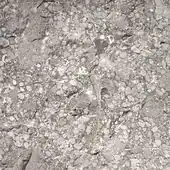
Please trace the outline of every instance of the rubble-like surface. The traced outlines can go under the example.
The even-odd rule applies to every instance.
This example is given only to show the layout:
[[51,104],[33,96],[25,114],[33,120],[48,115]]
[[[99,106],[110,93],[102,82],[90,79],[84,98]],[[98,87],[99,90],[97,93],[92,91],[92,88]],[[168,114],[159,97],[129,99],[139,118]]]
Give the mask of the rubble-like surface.
[[170,2],[165,0],[47,0],[0,0],[0,170],[132,170],[170,170]]

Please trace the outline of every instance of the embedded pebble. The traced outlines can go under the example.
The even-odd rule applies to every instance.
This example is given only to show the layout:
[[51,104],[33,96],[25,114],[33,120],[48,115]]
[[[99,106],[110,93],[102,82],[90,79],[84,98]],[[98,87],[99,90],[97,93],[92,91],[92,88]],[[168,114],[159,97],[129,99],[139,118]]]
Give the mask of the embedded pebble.
[[32,91],[32,87],[30,86],[26,86],[26,90],[31,91]]
[[0,47],[3,47],[4,48],[9,46],[9,42],[6,38],[2,37],[0,37]]
[[157,146],[161,146],[162,143],[161,140],[157,139],[155,141],[155,145]]
[[158,131],[158,126],[157,128],[156,126],[152,128],[152,130],[154,133]]
[[25,97],[23,93],[19,93],[18,96],[19,99],[23,100]]

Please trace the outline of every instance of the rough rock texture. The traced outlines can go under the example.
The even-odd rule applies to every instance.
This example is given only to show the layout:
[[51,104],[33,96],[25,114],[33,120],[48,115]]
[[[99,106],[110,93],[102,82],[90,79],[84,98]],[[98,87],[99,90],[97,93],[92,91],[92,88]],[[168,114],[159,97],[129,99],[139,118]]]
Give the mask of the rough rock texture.
[[170,165],[170,1],[166,0],[28,0],[0,0],[0,170],[170,170]]

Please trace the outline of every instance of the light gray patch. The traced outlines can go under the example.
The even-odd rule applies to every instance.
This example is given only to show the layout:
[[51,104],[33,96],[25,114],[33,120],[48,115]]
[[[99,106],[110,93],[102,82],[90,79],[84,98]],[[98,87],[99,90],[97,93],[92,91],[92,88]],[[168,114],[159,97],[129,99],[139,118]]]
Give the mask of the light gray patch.
[[157,101],[155,100],[155,96],[149,96],[145,103],[143,108],[142,110],[144,115],[148,117],[155,118],[157,118],[163,115],[164,106],[162,101]]
[[160,80],[160,83],[161,87],[165,88],[166,91],[170,92],[170,71],[168,71],[167,73],[166,71],[166,75],[165,73]]
[[9,42],[8,39],[4,38],[5,37],[0,37],[0,48],[4,48],[9,46]]

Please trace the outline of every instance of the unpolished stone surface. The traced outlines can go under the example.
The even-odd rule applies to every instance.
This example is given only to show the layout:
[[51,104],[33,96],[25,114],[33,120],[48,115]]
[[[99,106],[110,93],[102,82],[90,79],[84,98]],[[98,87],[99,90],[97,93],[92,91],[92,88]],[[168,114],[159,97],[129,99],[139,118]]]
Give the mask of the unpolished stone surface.
[[165,0],[47,0],[0,0],[0,170],[170,170],[170,165],[170,1]]

